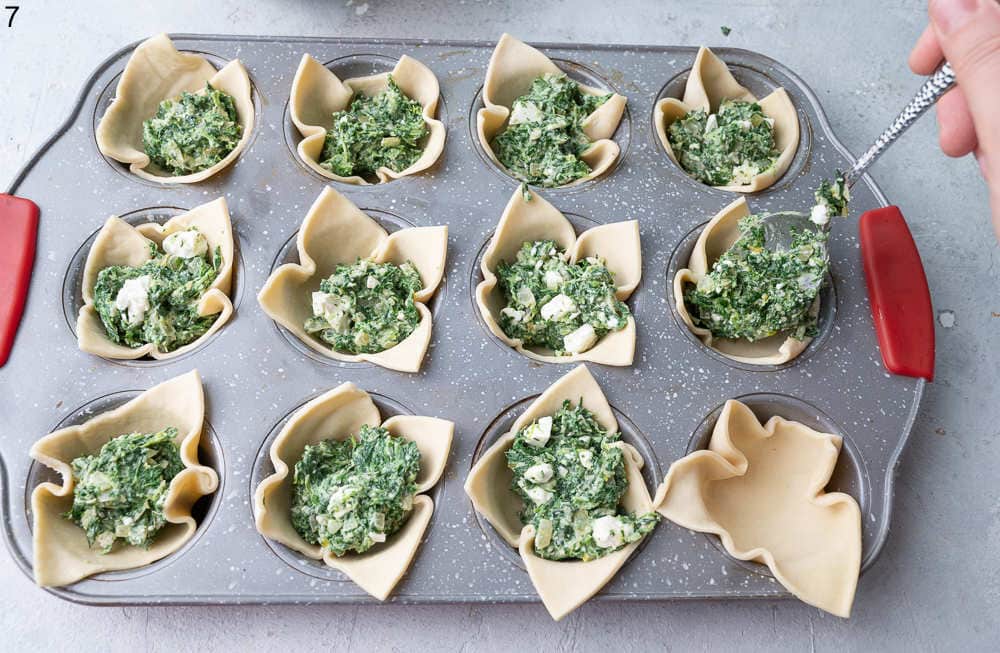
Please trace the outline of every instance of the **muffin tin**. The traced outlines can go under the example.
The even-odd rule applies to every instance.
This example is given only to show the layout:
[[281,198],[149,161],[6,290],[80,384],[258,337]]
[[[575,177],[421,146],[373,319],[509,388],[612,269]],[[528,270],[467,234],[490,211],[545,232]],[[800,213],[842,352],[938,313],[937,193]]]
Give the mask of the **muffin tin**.
[[[205,380],[208,425],[201,449],[220,476],[220,489],[197,504],[198,533],[182,550],[146,568],[100,575],[51,592],[62,598],[87,604],[368,603],[374,600],[343,576],[262,538],[254,528],[250,499],[257,482],[271,471],[266,446],[292,410],[319,393],[349,380],[371,393],[389,413],[416,413],[454,420],[456,433],[448,470],[432,495],[437,505],[426,540],[391,600],[398,602],[510,602],[538,600],[519,559],[473,510],[461,486],[474,458],[509,427],[524,405],[571,368],[532,361],[501,343],[483,326],[471,294],[479,278],[478,259],[517,184],[485,156],[474,131],[481,86],[494,43],[180,35],[172,38],[179,49],[201,53],[216,64],[239,57],[251,75],[257,116],[252,140],[236,164],[198,185],[157,185],[141,180],[97,151],[93,127],[106,108],[134,44],[115,53],[88,80],[70,118],[18,175],[8,192],[33,199],[43,211],[31,293],[11,358],[0,374],[0,482],[3,504],[2,532],[15,561],[30,576],[32,560],[30,492],[50,472],[27,457],[30,444],[56,428],[81,422],[127,401],[136,392],[197,367]],[[603,177],[573,187],[538,191],[579,226],[638,218],[642,237],[643,279],[629,303],[639,328],[635,364],[627,368],[589,365],[616,412],[624,436],[650,461],[644,472],[652,493],[670,462],[703,444],[723,401],[740,397],[763,419],[777,413],[844,436],[845,447],[829,490],[846,490],[858,499],[863,515],[863,568],[874,563],[887,537],[892,507],[894,469],[919,405],[925,381],[888,374],[882,366],[869,310],[854,219],[836,222],[831,243],[832,285],[825,292],[820,334],[801,357],[779,367],[737,364],[704,347],[674,315],[671,280],[702,225],[734,196],[693,181],[666,156],[651,123],[656,99],[681,93],[697,47],[540,44],[540,48],[573,78],[627,95],[628,107],[615,137],[623,150],[615,167]],[[284,261],[307,209],[328,182],[386,227],[449,225],[447,280],[433,301],[434,333],[422,372],[410,376],[365,364],[318,360],[268,319],[253,299],[273,267]],[[110,361],[79,352],[73,331],[79,300],[79,278],[90,240],[109,214],[162,219],[222,195],[228,198],[239,255],[233,298],[238,312],[219,333],[191,353],[166,361]],[[327,63],[340,77],[389,71],[401,54],[412,55],[436,72],[442,91],[438,114],[448,128],[445,150],[437,165],[425,173],[373,186],[352,186],[323,179],[298,160],[287,104],[292,78],[304,51]],[[763,566],[729,558],[714,539],[664,521],[594,601],[788,596]],[[809,205],[817,182],[846,166],[848,153],[836,140],[813,92],[788,67],[752,51],[715,49],[741,83],[762,96],[778,85],[787,89],[797,109],[803,136],[790,170],[774,186],[747,198],[754,212]],[[853,189],[852,216],[887,204],[879,189],[866,177]]]

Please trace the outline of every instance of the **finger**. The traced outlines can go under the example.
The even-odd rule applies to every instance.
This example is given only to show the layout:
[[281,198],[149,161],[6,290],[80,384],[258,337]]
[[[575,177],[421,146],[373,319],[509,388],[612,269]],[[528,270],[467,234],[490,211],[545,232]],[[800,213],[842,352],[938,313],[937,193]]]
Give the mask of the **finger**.
[[918,39],[909,57],[909,66],[914,73],[924,75],[930,75],[943,60],[943,53],[937,39],[936,34],[932,26],[928,25]]
[[977,148],[978,142],[971,114],[964,96],[959,89],[953,89],[944,95],[937,103],[937,118],[939,126],[939,136],[940,146],[946,155],[953,157],[962,157],[972,152]]

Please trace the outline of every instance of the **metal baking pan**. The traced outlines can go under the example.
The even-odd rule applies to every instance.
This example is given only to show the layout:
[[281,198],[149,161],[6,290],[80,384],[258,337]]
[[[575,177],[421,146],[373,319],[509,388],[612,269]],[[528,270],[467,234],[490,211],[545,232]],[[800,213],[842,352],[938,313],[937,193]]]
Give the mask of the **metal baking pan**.
[[[365,603],[374,601],[348,579],[260,537],[253,526],[251,492],[270,469],[265,452],[285,417],[308,399],[348,379],[374,394],[385,414],[409,412],[454,420],[456,436],[447,473],[434,496],[437,509],[416,559],[391,600],[410,603],[536,601],[536,594],[518,558],[474,511],[461,486],[474,458],[505,430],[529,400],[571,368],[531,361],[496,340],[481,323],[471,294],[479,278],[478,260],[516,184],[486,158],[474,135],[479,93],[494,42],[176,35],[177,48],[202,53],[216,65],[239,57],[250,71],[257,111],[253,140],[235,165],[201,184],[162,186],[142,181],[97,152],[95,131],[134,44],[114,53],[88,80],[69,119],[17,176],[9,191],[38,202],[42,214],[33,284],[12,357],[0,374],[0,468],[4,537],[17,564],[30,576],[32,555],[29,494],[50,473],[27,456],[30,445],[46,433],[122,403],[139,391],[196,367],[205,379],[208,425],[202,454],[221,474],[220,490],[197,506],[199,530],[182,550],[148,567],[97,576],[51,592],[67,600],[90,604]],[[825,292],[821,334],[797,360],[779,368],[755,368],[723,359],[696,341],[673,313],[670,278],[685,261],[699,228],[734,196],[696,183],[668,159],[651,126],[656,99],[681,93],[696,47],[540,44],[541,49],[576,79],[627,95],[629,105],[615,138],[621,146],[621,159],[605,177],[572,188],[540,191],[579,226],[638,218],[642,237],[643,280],[630,302],[638,327],[637,355],[631,368],[590,367],[616,411],[625,435],[650,461],[645,473],[652,492],[670,462],[703,443],[717,408],[728,398],[743,397],[765,417],[773,411],[844,435],[844,449],[831,486],[857,497],[863,513],[863,567],[873,564],[885,542],[892,512],[894,470],[920,402],[924,381],[885,373],[869,311],[853,219],[836,222],[831,248],[833,285]],[[287,102],[293,74],[306,51],[344,78],[388,70],[405,53],[430,66],[442,84],[439,117],[447,127],[446,151],[431,172],[369,187],[332,184],[391,231],[405,225],[449,225],[447,277],[434,301],[434,338],[421,374],[406,375],[369,365],[320,360],[292,342],[256,305],[255,295],[274,266],[284,261],[307,209],[327,182],[298,161]],[[238,241],[234,318],[200,349],[169,361],[110,361],[79,352],[73,332],[82,266],[92,237],[110,213],[136,220],[161,219],[219,196],[227,196]],[[731,559],[714,539],[664,522],[595,600],[770,597],[788,596],[763,566]],[[846,166],[848,153],[836,140],[814,93],[787,66],[751,51],[718,48],[739,81],[761,97],[778,85],[787,89],[799,113],[802,144],[788,172],[773,187],[749,197],[752,211],[807,206],[819,180]],[[887,204],[868,177],[853,189],[852,215]]]

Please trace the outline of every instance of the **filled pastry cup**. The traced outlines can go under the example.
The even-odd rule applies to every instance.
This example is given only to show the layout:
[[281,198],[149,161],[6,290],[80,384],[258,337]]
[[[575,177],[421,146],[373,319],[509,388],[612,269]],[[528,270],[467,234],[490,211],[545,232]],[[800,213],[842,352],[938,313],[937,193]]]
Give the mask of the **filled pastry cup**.
[[[212,493],[218,488],[218,476],[212,468],[199,464],[198,451],[204,425],[204,398],[201,380],[197,371],[193,370],[147,390],[116,409],[97,415],[84,423],[55,431],[38,440],[31,448],[30,457],[61,475],[61,483],[43,482],[30,493],[33,518],[34,574],[37,585],[53,587],[68,585],[98,573],[143,567],[167,556],[181,548],[195,533],[198,524],[191,513],[192,506],[202,497]],[[102,446],[114,437],[134,432],[157,432],[171,426],[177,429],[177,443],[184,468],[172,479],[163,508],[166,523],[148,548],[119,544],[106,555],[89,546],[84,530],[63,516],[72,507],[75,482],[70,465],[75,458],[98,453]]]
[[[326,186],[310,208],[298,232],[296,244],[299,262],[280,265],[271,273],[258,295],[258,300],[265,313],[312,349],[330,359],[346,362],[367,361],[386,368],[406,372],[419,372],[431,338],[432,324],[431,313],[427,306],[443,277],[447,251],[447,226],[405,228],[389,234],[375,221],[344,196]],[[354,264],[359,258],[400,265],[410,260],[420,276],[422,287],[414,296],[421,320],[412,333],[393,347],[374,354],[349,354],[340,352],[304,331],[304,322],[312,316],[311,293],[319,289],[320,282],[332,274],[338,264]]]
[[[254,109],[250,81],[246,70],[239,60],[233,60],[218,71],[204,58],[196,54],[179,52],[166,34],[160,34],[140,43],[127,63],[117,87],[115,99],[102,117],[96,131],[98,149],[106,156],[129,166],[130,172],[145,180],[160,183],[196,183],[207,179],[234,162],[249,142],[254,121]],[[174,177],[153,164],[143,148],[143,122],[155,115],[161,102],[178,97],[182,92],[197,93],[205,88],[206,83],[232,96],[242,130],[241,138],[235,148],[219,162],[199,172]]]
[[[519,515],[524,503],[511,487],[513,476],[507,464],[506,454],[513,444],[517,432],[541,417],[554,414],[565,400],[582,401],[584,407],[592,412],[597,422],[610,433],[618,433],[618,424],[602,390],[585,365],[579,365],[554,383],[533,401],[507,432],[488,448],[474,464],[465,482],[465,490],[474,507],[509,545],[518,550],[532,583],[553,619],[558,620],[573,611],[602,589],[614,576],[641,544],[644,538],[600,558],[585,562],[581,560],[554,561],[539,557],[534,551],[535,528],[531,525],[522,525]],[[619,442],[614,445],[622,449],[628,483],[628,488],[619,505],[628,512],[643,513],[653,512],[653,504],[641,472],[645,462],[637,450],[628,443]]]
[[478,283],[475,293],[476,302],[483,320],[490,332],[507,345],[531,359],[552,363],[570,363],[586,361],[614,366],[629,366],[633,363],[636,340],[635,318],[630,315],[624,329],[607,333],[592,348],[577,354],[557,356],[551,350],[525,345],[521,339],[508,337],[499,325],[500,313],[506,304],[496,276],[497,266],[504,261],[513,261],[523,242],[552,239],[565,252],[568,262],[573,263],[596,255],[605,259],[607,268],[614,273],[617,299],[626,301],[640,283],[642,266],[638,221],[633,220],[595,226],[577,235],[572,224],[561,212],[536,192],[517,188],[509,201],[481,261],[482,281]]
[[[343,573],[367,592],[380,600],[385,600],[410,566],[430,521],[434,508],[433,500],[424,494],[440,480],[446,466],[454,431],[454,424],[446,420],[424,416],[396,415],[384,421],[368,393],[347,382],[325,393],[299,408],[289,419],[270,447],[269,455],[275,471],[258,485],[254,494],[254,513],[257,530],[265,537],[276,541],[314,560],[319,560]],[[400,437],[415,442],[420,452],[420,467],[412,511],[400,529],[363,554],[351,553],[339,556],[305,541],[292,525],[291,516],[292,490],[292,469],[301,458],[305,447],[329,439],[346,440],[366,425],[385,427],[393,437]]]
[[715,426],[707,449],[695,451],[672,464],[654,499],[657,511],[669,520],[692,530],[718,535],[726,551],[735,558],[766,564],[779,582],[802,601],[841,617],[849,617],[860,570],[861,550],[861,514],[856,500],[846,493],[824,491],[832,476],[843,442],[839,435],[818,432],[802,424],[774,415],[763,426],[747,406],[736,400],[727,401]]
[[773,133],[776,147],[780,152],[776,161],[769,169],[754,176],[748,184],[733,184],[715,187],[722,190],[746,193],[761,191],[773,185],[787,170],[795,156],[799,143],[800,133],[797,113],[786,90],[779,87],[762,99],[757,99],[751,92],[736,81],[726,64],[706,47],[700,47],[690,73],[682,99],[664,98],[658,101],[654,108],[654,126],[659,139],[671,160],[680,167],[677,156],[672,150],[668,137],[668,128],[675,121],[684,118],[690,111],[701,110],[711,113],[716,112],[723,100],[736,100],[758,103],[765,116],[774,120]]
[[444,150],[446,131],[443,123],[435,118],[440,93],[438,80],[432,71],[422,63],[407,55],[401,56],[391,72],[362,77],[340,80],[332,71],[308,54],[304,54],[294,77],[289,103],[290,115],[295,127],[303,137],[297,147],[297,153],[304,164],[322,176],[349,184],[366,185],[371,182],[360,176],[340,176],[321,166],[320,161],[327,131],[332,127],[334,113],[348,109],[356,94],[372,97],[386,91],[390,74],[403,93],[421,105],[423,118],[428,131],[423,142],[423,153],[413,164],[398,172],[384,166],[374,172],[379,184],[421,172],[434,165]]
[[[229,296],[233,280],[235,248],[231,221],[227,203],[223,196],[172,218],[162,225],[152,222],[134,226],[115,216],[110,216],[97,235],[88,254],[84,268],[82,290],[84,304],[79,310],[76,327],[79,349],[108,359],[129,360],[147,357],[158,360],[170,359],[196,349],[221,328],[233,316],[234,308]],[[136,348],[115,343],[109,338],[94,303],[94,289],[100,272],[107,267],[119,265],[137,267],[151,259],[150,241],[162,249],[162,242],[168,235],[196,227],[208,243],[210,253],[218,247],[222,258],[222,264],[215,279],[198,301],[197,311],[200,316],[219,314],[208,330],[197,339],[170,352],[161,352],[152,342]]]
[[[500,38],[490,59],[482,92],[484,107],[477,112],[477,130],[481,145],[488,157],[502,169],[507,170],[498,159],[491,145],[492,140],[505,129],[515,100],[529,91],[534,80],[546,74],[563,74],[562,70],[543,53],[505,32]],[[583,131],[592,142],[590,146],[580,157],[591,169],[591,173],[564,186],[572,186],[600,176],[612,167],[620,153],[620,147],[612,138],[621,120],[628,99],[615,92],[611,97],[586,118],[582,125]],[[587,95],[605,95],[609,91],[580,84],[581,91]]]
[[[738,223],[740,219],[751,214],[745,197],[739,197],[720,211],[707,223],[696,242],[686,267],[677,272],[672,281],[676,312],[686,326],[703,344],[729,359],[753,365],[781,365],[794,359],[806,349],[813,338],[808,336],[800,340],[783,333],[754,341],[717,337],[709,330],[695,325],[685,302],[684,293],[686,286],[695,285],[710,272],[717,259],[731,247],[739,237]],[[809,312],[814,316],[819,314],[821,296],[817,297]]]

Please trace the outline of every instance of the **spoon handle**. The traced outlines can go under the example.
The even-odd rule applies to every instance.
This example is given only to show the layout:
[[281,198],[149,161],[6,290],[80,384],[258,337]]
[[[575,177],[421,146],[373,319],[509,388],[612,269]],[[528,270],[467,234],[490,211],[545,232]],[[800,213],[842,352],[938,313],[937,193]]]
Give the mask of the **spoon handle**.
[[912,99],[865,153],[860,156],[845,176],[847,185],[851,187],[880,155],[942,96],[955,85],[955,75],[950,63],[945,62],[920,88]]

